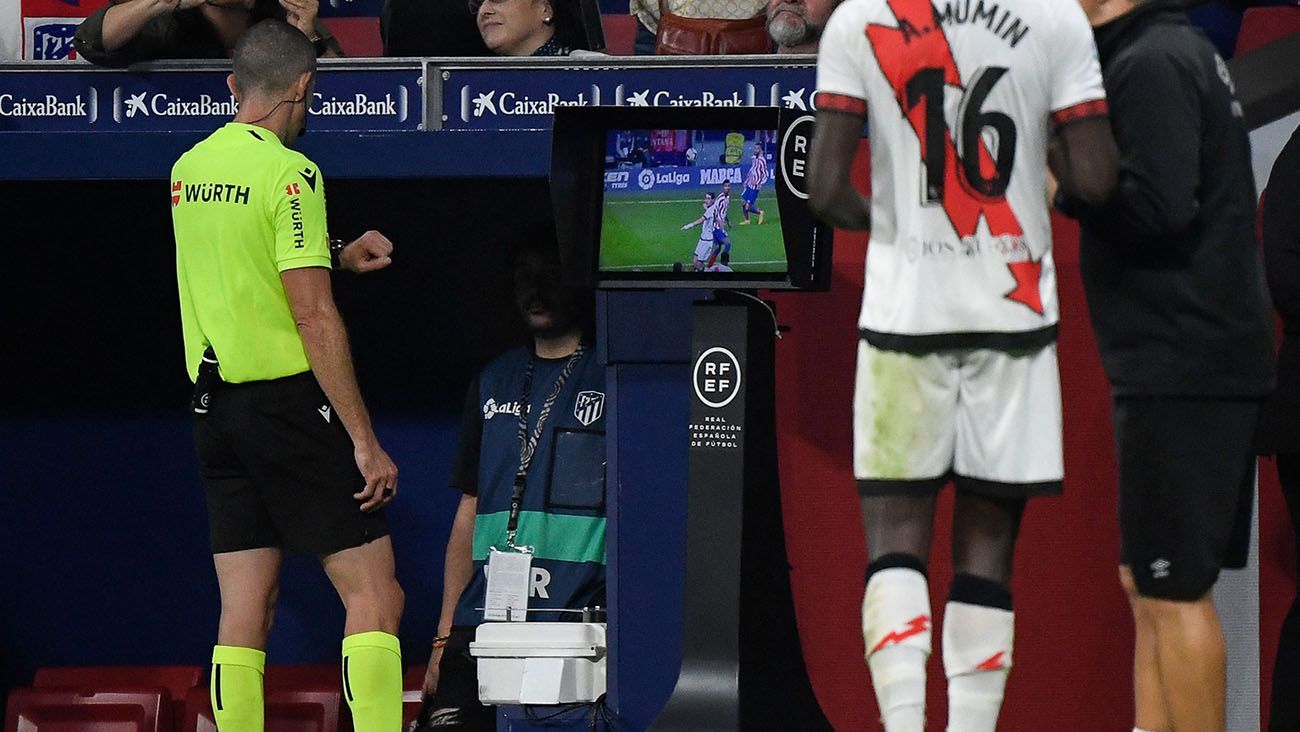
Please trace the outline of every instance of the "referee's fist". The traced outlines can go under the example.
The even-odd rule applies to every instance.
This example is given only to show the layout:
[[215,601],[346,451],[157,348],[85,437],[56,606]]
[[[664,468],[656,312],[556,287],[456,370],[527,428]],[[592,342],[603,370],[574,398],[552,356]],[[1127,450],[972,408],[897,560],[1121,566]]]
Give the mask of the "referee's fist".
[[380,232],[370,230],[343,248],[339,254],[340,263],[344,269],[357,273],[373,272],[388,267],[392,262],[393,243]]

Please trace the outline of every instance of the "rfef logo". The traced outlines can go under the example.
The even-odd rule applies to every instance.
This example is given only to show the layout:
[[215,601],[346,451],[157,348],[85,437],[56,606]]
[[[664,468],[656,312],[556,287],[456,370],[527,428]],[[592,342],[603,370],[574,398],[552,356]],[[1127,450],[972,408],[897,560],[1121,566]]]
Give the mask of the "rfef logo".
[[807,185],[807,173],[808,159],[815,119],[813,115],[803,115],[793,121],[783,135],[779,153],[779,163],[781,167],[782,177],[790,191],[800,198],[808,200]]
[[693,383],[696,396],[704,405],[715,409],[724,407],[731,403],[740,392],[741,380],[741,369],[737,358],[729,349],[722,347],[713,347],[706,350],[697,357],[693,371]]

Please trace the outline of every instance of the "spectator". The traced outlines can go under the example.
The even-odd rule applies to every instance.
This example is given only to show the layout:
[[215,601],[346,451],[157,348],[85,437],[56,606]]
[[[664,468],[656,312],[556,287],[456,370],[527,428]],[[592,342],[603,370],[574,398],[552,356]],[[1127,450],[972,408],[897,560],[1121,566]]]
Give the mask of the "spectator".
[[478,32],[474,14],[464,0],[384,0],[380,16],[380,31],[385,56],[413,57],[418,56],[451,56],[470,57],[491,55]]
[[[630,0],[630,12],[639,20],[634,50],[636,55],[650,55],[667,52],[659,46],[658,34],[662,17],[676,22],[696,20],[730,21],[730,23],[716,23],[713,32],[727,33],[727,26],[731,25],[741,34],[753,28],[762,29],[766,0]],[[745,52],[764,53],[770,51],[770,47],[735,48],[731,53]],[[747,33],[746,42],[755,35]]]
[[229,58],[241,36],[257,22],[268,19],[283,20],[302,31],[312,42],[318,57],[338,57],[344,55],[338,42],[317,19],[318,0],[110,0],[110,4],[94,12],[80,24],[73,40],[79,55],[97,66],[123,67],[138,62],[165,59],[202,59]]
[[1134,672],[1136,728],[1143,730],[1224,730],[1225,721],[1225,645],[1211,590],[1222,568],[1246,566],[1255,462],[1253,444],[1263,398],[1274,390],[1272,330],[1256,233],[1256,201],[1248,134],[1227,65],[1182,11],[1182,0],[1081,0],[1094,29],[1121,162],[1116,192],[1101,204],[1088,204],[1057,194],[1058,205],[1081,220],[1080,267],[1098,348],[1113,393],[1112,411],[1119,462],[1120,574],[1135,620]]
[[777,45],[777,52],[785,54],[816,54],[822,31],[831,14],[842,0],[769,0],[766,11],[766,28],[771,38]]
[[[1283,334],[1277,362],[1277,390],[1267,405],[1261,434],[1262,452],[1276,455],[1276,466],[1295,536],[1300,536],[1300,208],[1294,204],[1300,196],[1300,133],[1298,129],[1279,156],[1272,170],[1262,205],[1262,227],[1266,274],[1274,305],[1283,323]],[[1292,732],[1300,729],[1300,697],[1294,693],[1300,686],[1300,595],[1295,595],[1281,630],[1274,667],[1269,732]]]
[[471,0],[470,8],[476,13],[478,28],[483,41],[491,52],[500,56],[569,56],[586,45],[580,13],[575,0]]
[[[529,609],[580,609],[604,604],[605,586],[604,440],[605,372],[583,335],[589,320],[590,295],[564,286],[553,242],[549,249],[529,248],[516,255],[514,301],[532,336],[531,346],[513,349],[486,366],[468,392],[452,486],[463,493],[446,548],[443,604],[424,685],[425,702],[418,729],[490,732],[496,729],[491,710],[478,703],[476,665],[467,648],[484,613],[488,546],[504,548],[511,544],[511,516],[517,516],[519,544],[532,546],[534,582]],[[553,621],[572,619],[567,614],[531,612],[528,620]],[[523,442],[530,447],[528,462],[522,460]]]

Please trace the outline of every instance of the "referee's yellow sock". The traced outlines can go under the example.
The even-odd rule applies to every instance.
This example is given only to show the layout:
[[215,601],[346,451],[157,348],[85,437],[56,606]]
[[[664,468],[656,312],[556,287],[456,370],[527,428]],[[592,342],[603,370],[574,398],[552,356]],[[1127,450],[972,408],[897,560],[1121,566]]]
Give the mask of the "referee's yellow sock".
[[352,712],[355,732],[399,732],[402,722],[402,669],[399,640],[394,636],[379,630],[349,635],[342,640],[344,693]]
[[256,649],[243,647],[215,645],[212,658],[211,697],[213,713],[218,729],[222,732],[264,732],[264,707],[263,682],[266,652]]

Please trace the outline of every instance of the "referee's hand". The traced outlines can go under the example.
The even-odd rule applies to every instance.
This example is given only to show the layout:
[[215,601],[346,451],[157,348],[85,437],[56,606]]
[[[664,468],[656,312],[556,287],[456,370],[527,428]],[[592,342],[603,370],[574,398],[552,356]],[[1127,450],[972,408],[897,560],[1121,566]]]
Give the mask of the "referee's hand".
[[376,271],[391,265],[394,246],[390,240],[380,232],[370,230],[343,248],[339,253],[339,260],[343,268],[358,274]]
[[386,506],[396,496],[398,469],[391,459],[376,441],[368,445],[358,445],[354,452],[357,466],[366,482],[362,491],[354,494],[354,498],[361,501],[360,510],[367,512]]

